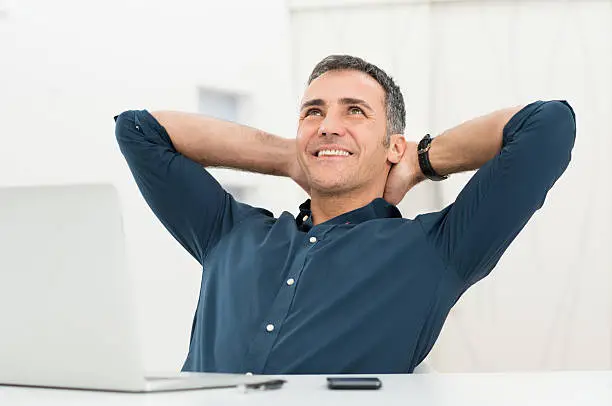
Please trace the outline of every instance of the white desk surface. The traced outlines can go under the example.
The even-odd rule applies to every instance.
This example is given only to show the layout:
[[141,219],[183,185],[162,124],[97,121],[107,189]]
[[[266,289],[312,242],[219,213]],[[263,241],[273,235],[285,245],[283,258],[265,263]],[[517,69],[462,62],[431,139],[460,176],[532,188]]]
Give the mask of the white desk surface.
[[290,406],[361,405],[376,406],[399,405],[405,406],[438,405],[492,406],[497,405],[556,405],[588,406],[595,405],[612,406],[612,371],[592,372],[505,373],[491,374],[433,374],[411,375],[382,375],[383,389],[370,391],[353,391],[327,390],[325,376],[286,376],[287,382],[282,389],[244,393],[236,389],[214,389],[159,393],[135,394],[0,386],[0,405],[20,406],[39,405],[67,406],[110,405],[166,405],[181,406],[234,405],[277,405]]

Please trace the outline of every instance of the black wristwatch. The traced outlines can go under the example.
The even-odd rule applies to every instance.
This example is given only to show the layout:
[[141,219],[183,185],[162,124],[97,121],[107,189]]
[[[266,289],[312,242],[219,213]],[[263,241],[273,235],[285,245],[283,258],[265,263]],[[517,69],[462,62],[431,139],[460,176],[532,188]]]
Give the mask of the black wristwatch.
[[426,134],[420,142],[419,142],[417,150],[419,165],[423,174],[429,179],[435,181],[441,181],[447,179],[449,175],[439,175],[432,167],[430,162],[428,153],[433,139],[430,134]]

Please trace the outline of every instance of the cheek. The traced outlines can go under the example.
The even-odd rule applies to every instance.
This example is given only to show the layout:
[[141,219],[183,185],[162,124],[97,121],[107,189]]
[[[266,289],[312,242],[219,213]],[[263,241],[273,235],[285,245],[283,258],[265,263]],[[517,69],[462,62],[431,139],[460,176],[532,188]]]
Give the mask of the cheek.
[[375,171],[379,168],[385,165],[387,161],[387,152],[383,145],[381,140],[381,143],[377,144],[368,143],[362,147],[362,156],[363,162],[362,166],[364,170],[371,171]]
[[305,137],[298,135],[296,139],[296,151],[297,159],[301,161],[303,161],[307,158],[308,150],[308,146],[307,137]]
[[300,165],[307,165],[308,144],[309,138],[306,134],[298,130],[296,137],[296,158]]
[[305,136],[309,136],[316,133],[318,129],[319,125],[318,120],[312,119],[314,118],[311,118],[303,120],[298,128],[298,132],[304,135]]
[[304,151],[309,142],[315,137],[316,137],[318,126],[310,120],[311,121],[303,121],[299,126],[297,131],[296,140],[300,152]]

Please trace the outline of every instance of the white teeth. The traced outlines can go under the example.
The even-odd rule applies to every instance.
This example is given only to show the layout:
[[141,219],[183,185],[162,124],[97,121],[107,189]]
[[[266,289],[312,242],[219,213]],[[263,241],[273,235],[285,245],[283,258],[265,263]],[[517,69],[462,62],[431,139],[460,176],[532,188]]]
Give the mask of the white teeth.
[[340,150],[320,150],[317,155],[318,157],[325,156],[347,156],[351,155],[346,151]]

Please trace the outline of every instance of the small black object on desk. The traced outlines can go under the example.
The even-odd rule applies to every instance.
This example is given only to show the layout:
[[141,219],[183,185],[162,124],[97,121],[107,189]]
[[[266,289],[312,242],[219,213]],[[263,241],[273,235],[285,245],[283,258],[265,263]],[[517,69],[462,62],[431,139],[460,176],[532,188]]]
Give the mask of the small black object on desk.
[[327,377],[327,386],[329,389],[352,390],[358,389],[359,390],[376,390],[382,388],[382,383],[380,379],[375,377]]

